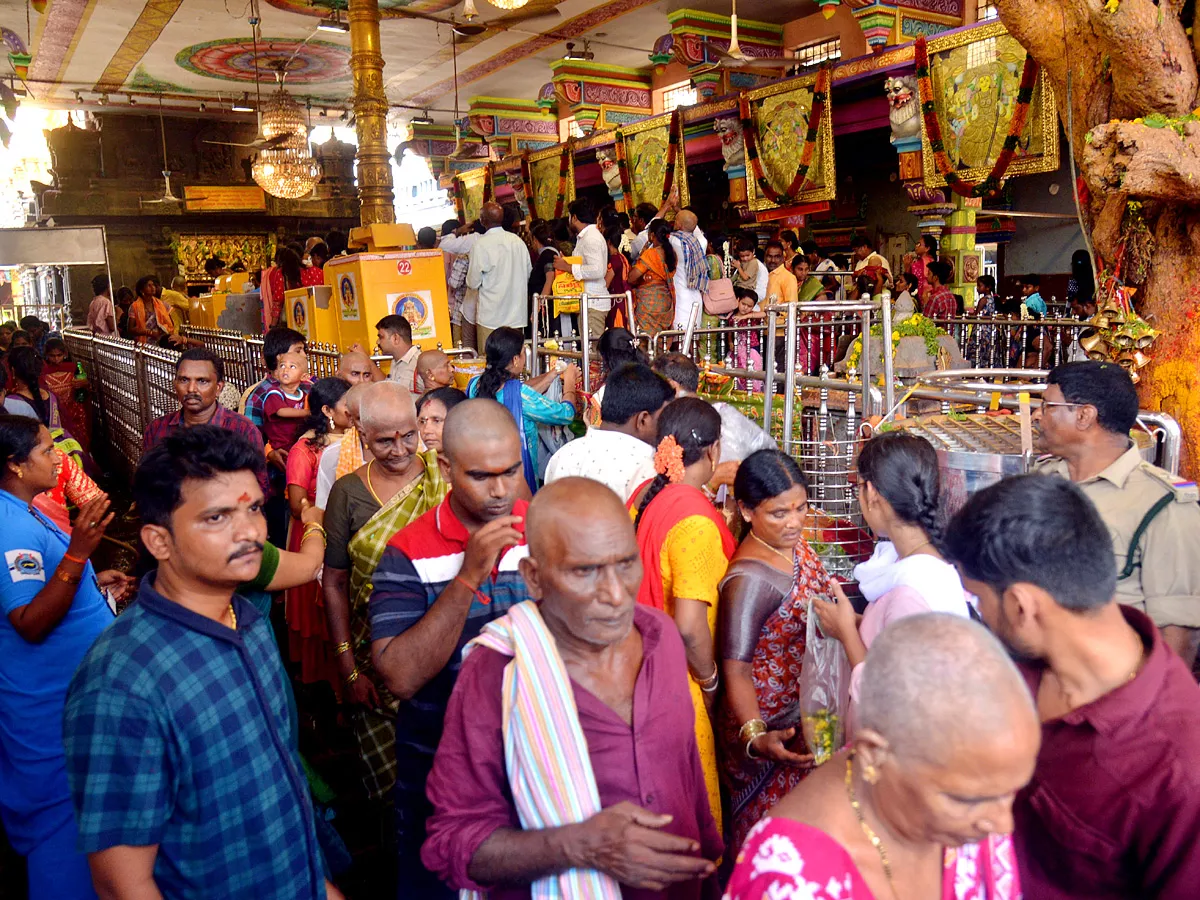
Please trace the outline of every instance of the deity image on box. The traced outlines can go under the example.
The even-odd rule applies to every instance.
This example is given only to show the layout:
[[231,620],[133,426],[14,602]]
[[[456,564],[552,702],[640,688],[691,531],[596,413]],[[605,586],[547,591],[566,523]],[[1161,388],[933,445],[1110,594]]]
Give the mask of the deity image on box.
[[347,273],[339,276],[337,281],[340,300],[340,313],[342,321],[360,321],[360,311],[355,277],[353,273]]
[[388,306],[393,313],[406,319],[412,327],[412,341],[416,341],[436,338],[436,326],[433,315],[431,294],[427,289],[389,294],[387,296]]
[[296,300],[293,306],[293,327],[302,333],[307,337],[308,333],[307,329],[305,308],[303,300]]

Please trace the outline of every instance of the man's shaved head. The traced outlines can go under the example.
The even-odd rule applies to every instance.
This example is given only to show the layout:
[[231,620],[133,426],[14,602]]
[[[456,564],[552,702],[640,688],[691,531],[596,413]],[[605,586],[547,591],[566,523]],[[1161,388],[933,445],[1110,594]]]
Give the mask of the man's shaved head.
[[568,477],[549,483],[540,489],[529,506],[526,525],[526,538],[532,555],[540,559],[560,552],[559,547],[563,542],[573,540],[573,536],[586,529],[581,523],[614,518],[633,529],[632,521],[624,504],[618,496],[602,482],[582,477]]
[[498,204],[494,202],[488,202],[483,205],[480,216],[480,220],[485,228],[489,229],[493,227],[502,226],[504,219],[504,215],[503,208]]
[[1001,643],[979,623],[948,614],[924,614],[904,618],[891,624],[872,643],[864,666],[858,709],[858,728],[873,730],[884,737],[898,756],[937,764],[946,761],[965,746],[1002,739],[1022,731],[1039,732],[1038,718],[1027,686]]
[[480,398],[465,401],[456,405],[447,416],[443,431],[443,452],[451,461],[473,445],[498,440],[512,439],[520,443],[520,436],[514,419],[505,407],[495,400]]
[[680,211],[676,216],[674,221],[675,229],[679,231],[692,232],[698,225],[698,218],[692,211],[684,209]]
[[452,385],[454,380],[453,371],[450,365],[450,358],[441,350],[433,349],[422,352],[417,361],[417,372],[426,391],[441,387],[447,387]]
[[370,380],[372,372],[372,367],[370,359],[365,353],[358,351],[345,352],[340,358],[338,372],[335,374],[354,385]]
[[547,485],[536,494],[526,513],[526,534],[530,555],[520,564],[531,596],[539,601],[539,608],[561,651],[565,654],[584,646],[591,648],[610,646],[631,637],[643,569],[633,523],[621,499],[608,486],[590,479],[570,476]]

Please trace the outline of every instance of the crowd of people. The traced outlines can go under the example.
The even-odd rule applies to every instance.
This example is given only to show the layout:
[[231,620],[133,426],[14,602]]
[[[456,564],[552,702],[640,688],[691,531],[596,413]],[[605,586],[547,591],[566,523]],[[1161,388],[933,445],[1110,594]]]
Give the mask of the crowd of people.
[[[600,391],[585,398],[574,366],[527,380],[521,328],[479,319],[486,369],[459,391],[445,353],[415,348],[407,321],[391,315],[376,324],[387,375],[357,346],[342,355],[335,376],[311,380],[303,335],[277,326],[263,336],[267,377],[230,402],[220,356],[194,345],[179,354],[174,385],[179,408],[149,424],[132,490],[141,527],[136,571],[96,571],[92,561],[114,514],[72,449],[47,368],[69,364],[54,336],[7,349],[8,392],[0,419],[0,544],[7,562],[0,676],[0,814],[9,842],[27,861],[31,897],[337,897],[346,862],[298,746],[297,686],[330,693],[354,742],[358,781],[394,858],[397,897],[438,899],[466,891],[497,897],[945,898],[1192,897],[1200,870],[1200,692],[1191,673],[1200,627],[1200,512],[1195,487],[1143,462],[1132,439],[1138,397],[1120,366],[1085,361],[1055,368],[1034,419],[1044,456],[1034,471],[978,492],[947,521],[937,455],[924,439],[895,431],[866,440],[854,463],[859,512],[877,541],[846,584],[829,573],[812,545],[809,483],[797,462],[733,407],[700,398],[697,364],[677,352],[646,358],[627,328],[598,334]],[[844,682],[816,713],[811,709],[818,651],[844,670]],[[740,258],[746,280],[776,279],[782,247],[769,246],[766,266]],[[665,235],[688,257],[692,230]]]

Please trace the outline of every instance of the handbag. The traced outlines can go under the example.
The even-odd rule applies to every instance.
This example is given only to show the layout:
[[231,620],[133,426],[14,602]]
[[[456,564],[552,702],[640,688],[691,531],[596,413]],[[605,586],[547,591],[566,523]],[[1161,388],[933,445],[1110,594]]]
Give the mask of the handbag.
[[723,316],[737,309],[738,303],[732,280],[728,278],[710,279],[708,290],[703,292],[703,306],[706,314],[718,316]]

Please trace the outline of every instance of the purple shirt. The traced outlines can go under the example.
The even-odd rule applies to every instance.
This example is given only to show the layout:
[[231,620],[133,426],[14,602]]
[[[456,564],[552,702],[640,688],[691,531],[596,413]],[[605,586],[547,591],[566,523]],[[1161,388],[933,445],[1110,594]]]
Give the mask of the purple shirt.
[[[694,733],[694,720],[683,644],[673,621],[662,613],[639,604],[633,622],[643,638],[643,660],[634,688],[632,727],[592,694],[571,681],[602,809],[624,801],[675,817],[664,831],[698,840],[704,857],[716,861],[723,848],[712,817]],[[426,866],[454,888],[481,890],[466,873],[476,851],[498,827],[521,828],[508,783],[504,759],[500,685],[509,658],[487,648],[475,648],[463,664],[447,710],[443,732],[426,790],[435,810],[421,857]],[[678,884],[664,892],[621,888],[624,900],[684,900],[717,895],[714,877],[711,885],[695,881]],[[489,900],[524,900],[531,896],[529,887],[488,889]]]
[[[1034,777],[1014,803],[1015,834],[1022,884],[1027,900],[1147,898],[1178,900],[1200,896],[1200,689],[1180,659],[1162,641],[1157,629],[1143,613],[1122,605],[1121,611],[1149,650],[1135,679],[1090,703],[1042,725],[1043,738]],[[1023,672],[1035,696],[1042,670],[1024,665]]]
[[[261,432],[249,419],[217,404],[215,411],[208,424],[235,432],[246,438],[256,450],[263,454],[264,466],[257,475],[265,494],[270,493],[265,466],[265,448]],[[143,440],[142,453],[144,454],[170,434],[183,427],[183,409],[154,419],[148,424]]]

